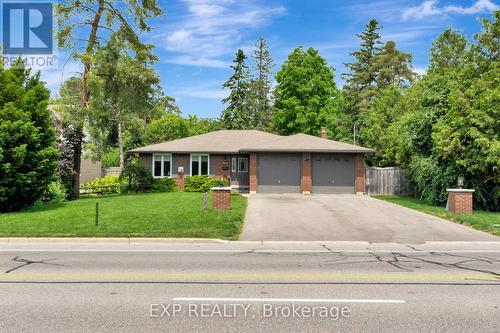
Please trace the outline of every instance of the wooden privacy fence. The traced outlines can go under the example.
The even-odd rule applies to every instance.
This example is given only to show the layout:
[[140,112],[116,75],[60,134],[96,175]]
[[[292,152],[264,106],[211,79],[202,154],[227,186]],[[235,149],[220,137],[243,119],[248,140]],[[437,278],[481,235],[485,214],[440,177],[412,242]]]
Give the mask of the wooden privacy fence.
[[387,167],[383,168],[377,167],[365,167],[365,190],[368,195],[379,195],[383,194],[392,195],[411,195],[412,191],[409,180],[404,173],[399,167]]

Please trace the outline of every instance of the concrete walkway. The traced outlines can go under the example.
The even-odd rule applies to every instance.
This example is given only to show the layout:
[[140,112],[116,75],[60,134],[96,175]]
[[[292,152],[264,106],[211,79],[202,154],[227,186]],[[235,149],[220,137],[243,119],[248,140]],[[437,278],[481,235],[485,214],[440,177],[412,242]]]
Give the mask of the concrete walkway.
[[245,224],[240,240],[255,241],[362,241],[374,243],[402,243],[417,244],[431,241],[499,241],[500,238],[465,226],[384,201],[365,196],[345,195],[281,195],[257,194],[249,197]]

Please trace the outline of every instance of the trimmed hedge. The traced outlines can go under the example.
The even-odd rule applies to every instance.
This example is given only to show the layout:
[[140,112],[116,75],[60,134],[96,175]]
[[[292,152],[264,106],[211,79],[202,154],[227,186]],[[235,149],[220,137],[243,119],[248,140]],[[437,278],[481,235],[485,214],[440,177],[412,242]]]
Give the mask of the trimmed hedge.
[[118,176],[111,175],[102,178],[98,178],[92,181],[84,183],[80,186],[84,191],[83,193],[87,192],[95,194],[115,194],[120,193],[123,185]]
[[177,187],[176,180],[175,178],[155,178],[152,184],[147,187],[146,191],[149,192],[173,192],[177,191]]
[[189,176],[185,177],[185,192],[207,192],[213,187],[221,187],[228,186],[228,178],[212,178],[206,175],[198,175],[196,176]]

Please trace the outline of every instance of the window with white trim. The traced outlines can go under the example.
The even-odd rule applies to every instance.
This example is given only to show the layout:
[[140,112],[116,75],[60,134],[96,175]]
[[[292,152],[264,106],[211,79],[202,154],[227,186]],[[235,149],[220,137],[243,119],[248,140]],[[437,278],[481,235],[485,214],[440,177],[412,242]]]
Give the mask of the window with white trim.
[[248,158],[238,158],[238,172],[246,173],[248,169]]
[[153,154],[153,177],[158,178],[166,177],[170,177],[171,175],[171,155],[169,154]]
[[208,175],[209,173],[209,155],[205,154],[192,154],[191,157],[191,175]]

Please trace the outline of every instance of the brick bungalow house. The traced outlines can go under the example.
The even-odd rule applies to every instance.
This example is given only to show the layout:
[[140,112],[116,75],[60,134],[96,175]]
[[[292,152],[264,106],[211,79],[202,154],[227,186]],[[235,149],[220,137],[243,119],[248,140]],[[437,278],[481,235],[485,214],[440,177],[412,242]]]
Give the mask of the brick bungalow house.
[[360,194],[364,193],[364,155],[374,150],[328,139],[324,130],[319,137],[303,134],[283,136],[255,130],[222,130],[209,133],[151,145],[130,150],[129,153],[137,154],[140,160],[152,173],[154,177],[177,177],[179,185],[182,189],[184,176],[197,175],[207,175],[215,177],[229,177],[232,188],[253,193],[355,193]]

